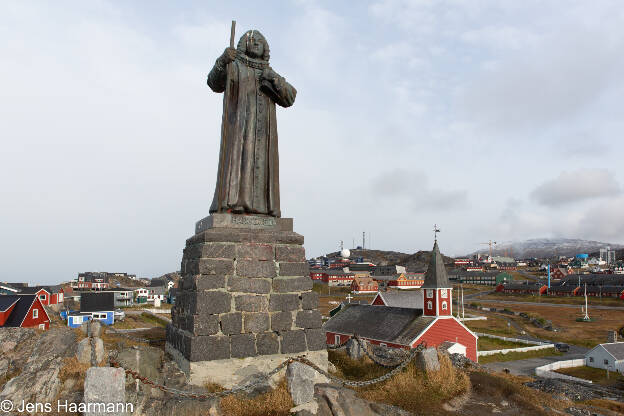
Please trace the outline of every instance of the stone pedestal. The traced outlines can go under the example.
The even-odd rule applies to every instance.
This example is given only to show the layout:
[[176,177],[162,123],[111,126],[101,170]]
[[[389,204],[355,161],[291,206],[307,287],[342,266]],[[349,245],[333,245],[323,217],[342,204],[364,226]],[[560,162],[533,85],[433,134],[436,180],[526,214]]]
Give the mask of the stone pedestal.
[[193,384],[218,383],[227,387],[233,385],[234,372],[243,375],[256,368],[263,372],[267,362],[280,362],[287,357],[305,354],[323,368],[327,367],[325,335],[321,327],[321,316],[318,309],[318,294],[313,292],[303,245],[303,236],[292,231],[292,220],[262,216],[225,214],[214,214],[196,223],[196,234],[187,240],[181,266],[182,282],[172,312],[172,323],[167,328],[167,349],[185,372]]

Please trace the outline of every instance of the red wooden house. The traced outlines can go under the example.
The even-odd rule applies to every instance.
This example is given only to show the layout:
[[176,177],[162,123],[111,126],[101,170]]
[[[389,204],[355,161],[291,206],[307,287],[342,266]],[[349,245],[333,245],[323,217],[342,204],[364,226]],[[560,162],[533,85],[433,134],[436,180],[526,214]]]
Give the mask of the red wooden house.
[[32,327],[45,330],[49,329],[50,323],[50,319],[43,305],[37,296],[33,294],[24,294],[20,295],[6,295],[0,296],[0,327],[21,327],[28,328]]
[[551,279],[562,279],[571,274],[572,269],[562,268],[564,267],[558,267],[551,270]]
[[20,294],[32,294],[37,296],[41,303],[47,306],[54,305],[61,303],[62,305],[64,298],[64,294],[60,286],[35,286],[31,287],[21,288]]
[[503,285],[502,290],[503,293],[524,293],[536,295],[542,295],[546,294],[548,289],[547,285],[540,283],[507,283]]
[[346,272],[339,270],[328,270],[324,276],[322,281],[330,286],[349,286],[355,277],[354,273]]
[[[613,297],[617,298],[624,299],[624,286],[608,285],[601,286],[595,285],[587,286],[587,296],[602,297]],[[584,295],[584,289],[579,289],[577,295],[582,296]]]
[[323,281],[327,274],[328,273],[324,270],[310,270],[310,278],[314,281]]
[[557,296],[575,296],[579,294],[580,287],[575,284],[571,285],[553,285],[547,290],[548,295]]
[[378,283],[371,278],[363,277],[355,277],[351,284],[351,291],[356,294],[371,293],[376,293],[378,290]]
[[449,282],[445,267],[436,241],[421,292],[413,292],[423,297],[423,308],[412,308],[366,305],[348,305],[323,325],[326,335],[326,342],[331,345],[342,344],[355,335],[373,344],[396,348],[409,349],[417,347],[423,340],[429,347],[436,347],[448,342],[456,342],[466,347],[466,357],[477,362],[477,336],[452,315],[452,286]]

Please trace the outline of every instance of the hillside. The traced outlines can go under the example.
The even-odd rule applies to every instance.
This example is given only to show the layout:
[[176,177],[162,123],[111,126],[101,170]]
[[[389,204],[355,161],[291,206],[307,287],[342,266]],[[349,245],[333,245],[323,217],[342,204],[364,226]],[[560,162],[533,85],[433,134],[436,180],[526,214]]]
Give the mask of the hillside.
[[[541,238],[521,241],[498,243],[492,251],[494,255],[503,255],[513,253],[514,258],[548,258],[558,256],[564,256],[571,257],[580,253],[591,253],[598,252],[600,248],[610,247],[613,249],[622,249],[624,246],[620,244],[608,243],[596,241],[579,239],[553,238]],[[480,250],[470,253],[469,256],[479,253],[484,254],[488,252],[488,248],[484,246]]]
[[[367,260],[369,260],[373,263],[380,266],[391,265],[397,265],[406,266],[408,271],[425,271],[430,261],[431,251],[421,251],[411,254],[393,251],[373,250],[366,250],[352,249],[351,252],[351,258],[362,257]],[[333,252],[325,255],[330,258],[335,258],[339,257],[340,252]],[[447,256],[443,256],[445,264],[449,264],[453,263],[454,259]]]

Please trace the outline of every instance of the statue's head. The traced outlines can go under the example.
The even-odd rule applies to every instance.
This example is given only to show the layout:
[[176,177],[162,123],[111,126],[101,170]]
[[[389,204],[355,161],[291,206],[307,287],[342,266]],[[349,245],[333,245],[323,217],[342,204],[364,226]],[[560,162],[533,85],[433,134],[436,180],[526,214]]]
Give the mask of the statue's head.
[[269,46],[264,36],[257,30],[248,30],[240,39],[237,46],[237,50],[251,58],[264,60],[268,62],[270,54]]

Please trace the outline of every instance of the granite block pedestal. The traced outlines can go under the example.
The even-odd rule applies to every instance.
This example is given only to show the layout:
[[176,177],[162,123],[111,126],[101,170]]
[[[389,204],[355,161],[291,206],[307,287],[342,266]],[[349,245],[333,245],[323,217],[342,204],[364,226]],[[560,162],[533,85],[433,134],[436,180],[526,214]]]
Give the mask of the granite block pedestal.
[[168,325],[166,349],[186,373],[192,384],[216,383],[229,388],[255,374],[270,371],[288,357],[304,355],[322,368],[327,369],[327,356],[325,335],[321,327],[321,316],[318,309],[318,294],[312,291],[312,281],[309,276],[302,236],[292,231],[292,220],[258,215],[214,214],[196,223],[196,234],[187,240],[181,267],[182,280],[172,312],[172,323]]

